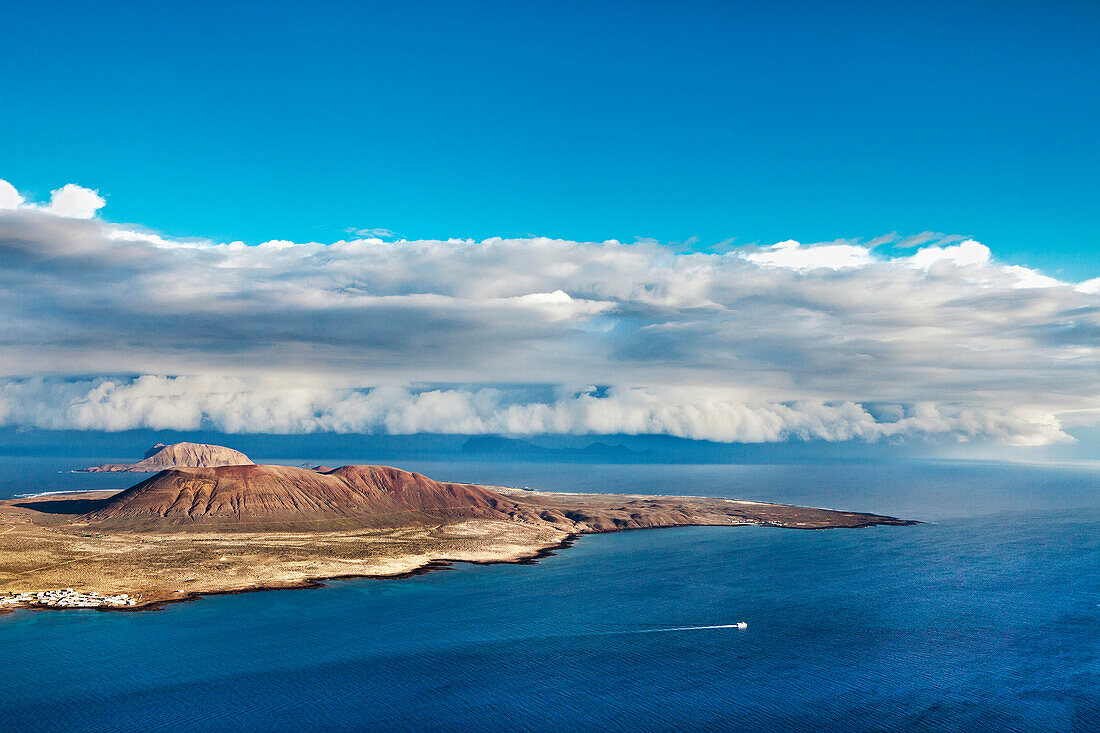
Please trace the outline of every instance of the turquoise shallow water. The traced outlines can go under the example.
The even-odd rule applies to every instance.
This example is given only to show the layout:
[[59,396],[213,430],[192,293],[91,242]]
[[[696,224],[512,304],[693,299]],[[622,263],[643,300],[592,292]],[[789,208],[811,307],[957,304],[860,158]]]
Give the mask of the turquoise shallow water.
[[[890,513],[931,522],[920,526],[810,532],[762,528],[686,528],[588,537],[536,565],[460,566],[404,580],[335,582],[325,588],[212,597],[150,613],[22,612],[0,618],[0,729],[144,730],[172,726],[200,730],[314,730],[331,727],[396,730],[986,730],[1100,730],[1100,473],[1094,468],[929,463],[790,466],[624,466],[440,463],[414,466],[439,477],[555,488],[725,495]],[[50,461],[7,459],[0,496],[84,481],[118,483],[117,477],[59,475]],[[745,620],[749,629],[690,629]]]

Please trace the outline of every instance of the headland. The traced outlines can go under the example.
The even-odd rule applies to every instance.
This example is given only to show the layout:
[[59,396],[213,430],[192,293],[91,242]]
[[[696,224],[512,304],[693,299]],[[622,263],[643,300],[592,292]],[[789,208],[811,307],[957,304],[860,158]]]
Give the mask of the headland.
[[325,471],[299,467],[248,465],[169,468],[125,490],[59,494],[0,501],[0,599],[0,610],[29,607],[137,610],[211,594],[315,586],[327,579],[358,577],[397,577],[438,568],[454,562],[489,563],[530,561],[567,546],[579,535],[665,527],[762,525],[795,529],[861,528],[877,525],[910,525],[918,522],[879,515],[718,498],[616,494],[556,493],[436,481],[416,473],[385,466],[345,466]]

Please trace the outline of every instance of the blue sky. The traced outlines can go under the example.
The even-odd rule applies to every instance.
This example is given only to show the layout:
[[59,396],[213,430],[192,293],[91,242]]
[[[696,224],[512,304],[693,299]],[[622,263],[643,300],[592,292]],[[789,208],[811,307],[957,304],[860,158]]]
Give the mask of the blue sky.
[[1100,426],[1100,270],[1095,241],[1100,181],[1100,6],[1095,3],[483,3],[264,3],[173,5],[23,4],[6,9],[1,30],[8,61],[0,86],[0,429],[382,434],[655,435],[730,443],[801,441],[999,445],[1001,450],[1097,443]]
[[311,5],[264,3],[160,4],[21,3],[5,8],[0,174],[34,199],[71,180],[107,195],[113,220],[139,223],[169,234],[258,243],[273,238],[334,241],[348,228],[385,228],[411,238],[539,235],[579,240],[652,238],[704,248],[734,237],[737,242],[816,241],[928,230],[974,236],[999,258],[1073,280],[1093,277],[1100,178],[1099,5],[1090,2],[920,3],[330,3]]

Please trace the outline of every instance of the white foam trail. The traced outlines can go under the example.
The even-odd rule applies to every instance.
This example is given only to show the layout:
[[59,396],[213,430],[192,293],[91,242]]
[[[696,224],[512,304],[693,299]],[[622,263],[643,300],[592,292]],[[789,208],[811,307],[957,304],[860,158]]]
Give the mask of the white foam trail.
[[740,628],[736,623],[734,624],[726,624],[698,626],[673,627],[617,632],[610,633],[624,633],[626,634],[675,632],[684,631]]

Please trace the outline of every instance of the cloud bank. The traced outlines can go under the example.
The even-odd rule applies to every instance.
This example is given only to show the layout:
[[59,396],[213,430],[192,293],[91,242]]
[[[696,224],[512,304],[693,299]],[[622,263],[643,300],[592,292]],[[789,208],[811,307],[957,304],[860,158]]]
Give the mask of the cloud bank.
[[54,192],[48,205],[28,204],[15,188],[0,181],[0,424],[109,430],[137,427],[275,432],[658,433],[725,441],[892,440],[916,436],[1035,445],[1067,439],[1065,428],[1100,423],[1100,279],[1068,284],[1024,266],[999,263],[979,241],[926,233],[909,238],[742,247],[720,254],[681,253],[656,243],[576,242],[541,238],[427,241],[356,238],[327,244],[274,241],[257,246],[171,238],[95,218],[105,199],[72,183]]
[[1067,439],[1056,419],[1031,410],[999,411],[927,404],[865,406],[854,403],[792,402],[749,405],[718,390],[696,390],[691,388],[610,390],[601,395],[592,390],[542,401],[523,401],[498,388],[412,390],[393,386],[369,390],[335,389],[279,379],[143,376],[135,379],[78,381],[10,380],[0,385],[0,423],[47,429],[122,430],[132,429],[179,430],[212,429],[229,433],[312,433],[317,432],[415,434],[664,434],[687,438],[727,442],[760,443],[793,439],[834,441],[895,439],[909,437],[997,440],[1016,445],[1043,445]]

